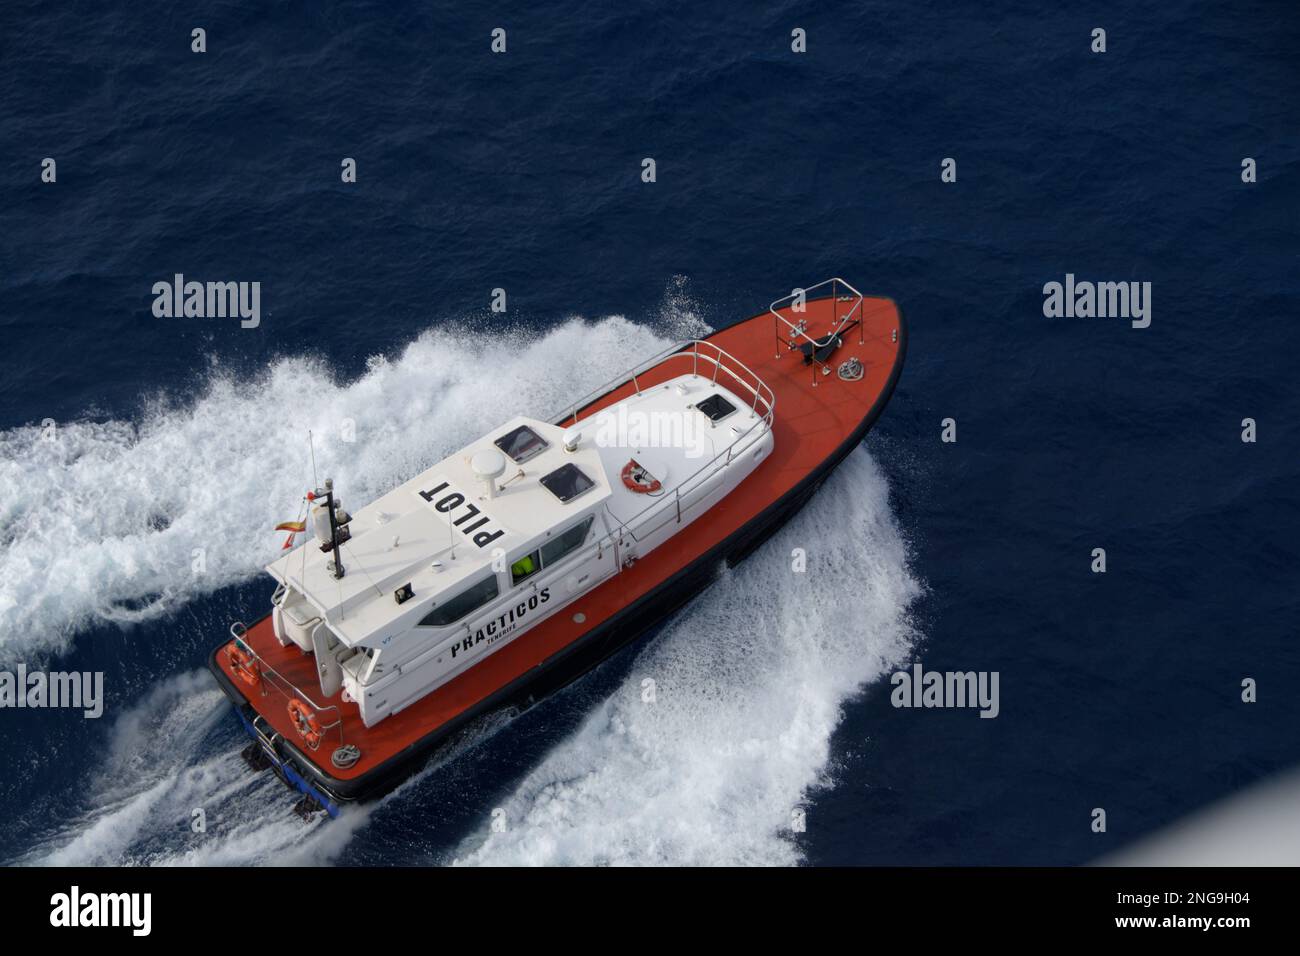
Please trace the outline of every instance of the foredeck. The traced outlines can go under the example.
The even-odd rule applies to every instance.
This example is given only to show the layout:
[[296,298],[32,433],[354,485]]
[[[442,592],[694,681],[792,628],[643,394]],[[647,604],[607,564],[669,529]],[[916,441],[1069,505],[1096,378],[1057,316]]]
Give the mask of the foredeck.
[[[859,305],[834,297],[806,302],[805,310],[797,313],[789,306],[774,309],[789,323],[805,322],[809,330],[837,327],[851,308],[862,323],[848,331],[830,366],[858,357],[864,369],[860,379],[847,381],[804,363],[802,355],[774,344],[772,312],[766,312],[710,335],[709,340],[746,365],[775,395],[774,450],[753,473],[709,511],[708,519],[685,526],[674,537],[672,546],[657,549],[397,715],[365,729],[355,704],[337,702],[342,726],[326,735],[316,752],[302,747],[287,710],[287,698],[274,689],[253,697],[252,704],[273,727],[334,779],[349,780],[363,775],[534,668],[645,595],[763,513],[845,443],[891,391],[904,338],[896,304],[885,298],[864,298]],[[287,681],[299,687],[318,690],[314,659],[293,645],[281,647],[267,618],[250,627],[244,641]],[[585,420],[615,402],[668,381],[682,372],[672,362],[652,368],[589,405],[575,409],[558,424]],[[362,758],[345,771],[330,766],[330,754],[340,741],[360,747]],[[225,654],[218,654],[219,666],[233,679]]]

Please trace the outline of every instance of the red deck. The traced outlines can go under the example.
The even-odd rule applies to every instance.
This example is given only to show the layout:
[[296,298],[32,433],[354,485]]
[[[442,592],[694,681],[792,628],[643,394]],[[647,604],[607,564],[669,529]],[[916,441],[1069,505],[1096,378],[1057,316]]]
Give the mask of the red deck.
[[[327,774],[342,781],[360,776],[533,668],[724,540],[782,496],[841,445],[856,430],[890,382],[903,335],[896,305],[888,299],[866,298],[863,304],[863,325],[848,332],[844,344],[830,359],[832,367],[855,355],[866,370],[860,381],[844,383],[836,374],[815,377],[798,352],[785,352],[777,360],[773,318],[768,312],[716,333],[708,339],[752,369],[775,393],[774,450],[767,459],[704,517],[678,531],[669,545],[658,548],[549,619],[531,629],[433,693],[369,729],[362,724],[356,705],[330,700],[342,708],[344,740],[359,747],[363,757],[351,768],[342,772],[329,763],[338,739],[338,729],[328,731],[316,752],[302,747],[287,710],[287,698],[273,688],[263,696],[254,691],[251,703],[286,740],[294,741]],[[315,700],[321,698],[313,658],[292,645],[280,646],[268,616],[249,629],[245,641],[276,671]],[[833,305],[843,314],[852,304],[824,299],[812,301],[798,318],[807,319],[811,335],[827,330]],[[673,364],[638,377],[642,389],[680,374],[681,368]],[[583,418],[634,391],[630,382],[579,414]],[[225,652],[218,654],[219,665],[242,692],[246,687],[231,673]],[[580,611],[586,618],[580,626],[572,618]]]

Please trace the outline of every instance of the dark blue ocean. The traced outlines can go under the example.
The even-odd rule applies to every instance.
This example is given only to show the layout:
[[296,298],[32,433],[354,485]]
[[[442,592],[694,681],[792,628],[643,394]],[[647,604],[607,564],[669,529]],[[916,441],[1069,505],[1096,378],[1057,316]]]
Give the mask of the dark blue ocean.
[[[11,1],[0,11],[0,663],[105,673],[105,714],[0,710],[0,859],[13,862],[1081,864],[1116,851],[1300,763],[1298,354],[1300,350],[1300,10],[1293,3],[1005,4],[386,4],[53,5]],[[484,722],[449,757],[382,802],[327,823],[299,821],[288,790],[240,764],[241,730],[202,664],[231,622],[264,613],[278,535],[310,480],[309,429],[319,463],[357,507],[512,414],[545,414],[673,339],[747,319],[793,288],[835,275],[899,302],[910,331],[906,371],[880,423],[795,523],[655,634],[517,719]],[[928,669],[998,672],[1001,713],[893,708],[887,674],[917,660]],[[260,282],[260,320],[155,317],[152,286],[179,273],[191,279]],[[1149,328],[1118,318],[1044,317],[1043,285],[1066,278],[1151,283]],[[791,548],[809,551],[808,580],[790,584]],[[638,696],[647,675],[660,687],[653,709]],[[1091,573],[1093,548],[1106,549],[1107,573]],[[508,294],[504,316],[488,309],[496,288]],[[206,53],[191,52],[192,29],[206,30]],[[791,52],[793,29],[806,30],[807,53]],[[506,53],[489,49],[495,27],[506,29]]]

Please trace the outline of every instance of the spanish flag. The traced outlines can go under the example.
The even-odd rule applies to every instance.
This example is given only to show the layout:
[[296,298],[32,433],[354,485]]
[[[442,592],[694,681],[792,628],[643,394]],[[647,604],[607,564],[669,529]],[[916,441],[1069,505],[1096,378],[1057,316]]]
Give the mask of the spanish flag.
[[286,531],[290,532],[281,546],[281,550],[286,550],[293,547],[295,538],[297,533],[301,533],[305,531],[305,522],[300,520],[296,521],[282,522],[276,526],[275,530],[280,531]]

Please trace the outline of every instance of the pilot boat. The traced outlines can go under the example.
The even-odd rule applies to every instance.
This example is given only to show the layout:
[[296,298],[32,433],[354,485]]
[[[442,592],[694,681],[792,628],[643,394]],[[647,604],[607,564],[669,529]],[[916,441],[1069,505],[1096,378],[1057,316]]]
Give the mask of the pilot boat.
[[251,625],[235,622],[208,662],[252,740],[242,754],[253,770],[270,769],[301,794],[298,812],[338,814],[342,805],[386,793],[430,761],[477,717],[526,706],[576,678],[668,616],[708,585],[722,565],[740,562],[801,508],[883,412],[901,372],[907,339],[898,306],[889,298],[864,296],[843,279],[832,278],[775,300],[766,312],[700,339],[679,343],[609,381],[555,416],[514,418],[351,514],[329,479],[306,494],[309,520],[281,527],[311,537],[266,566],[275,583],[268,613]]

